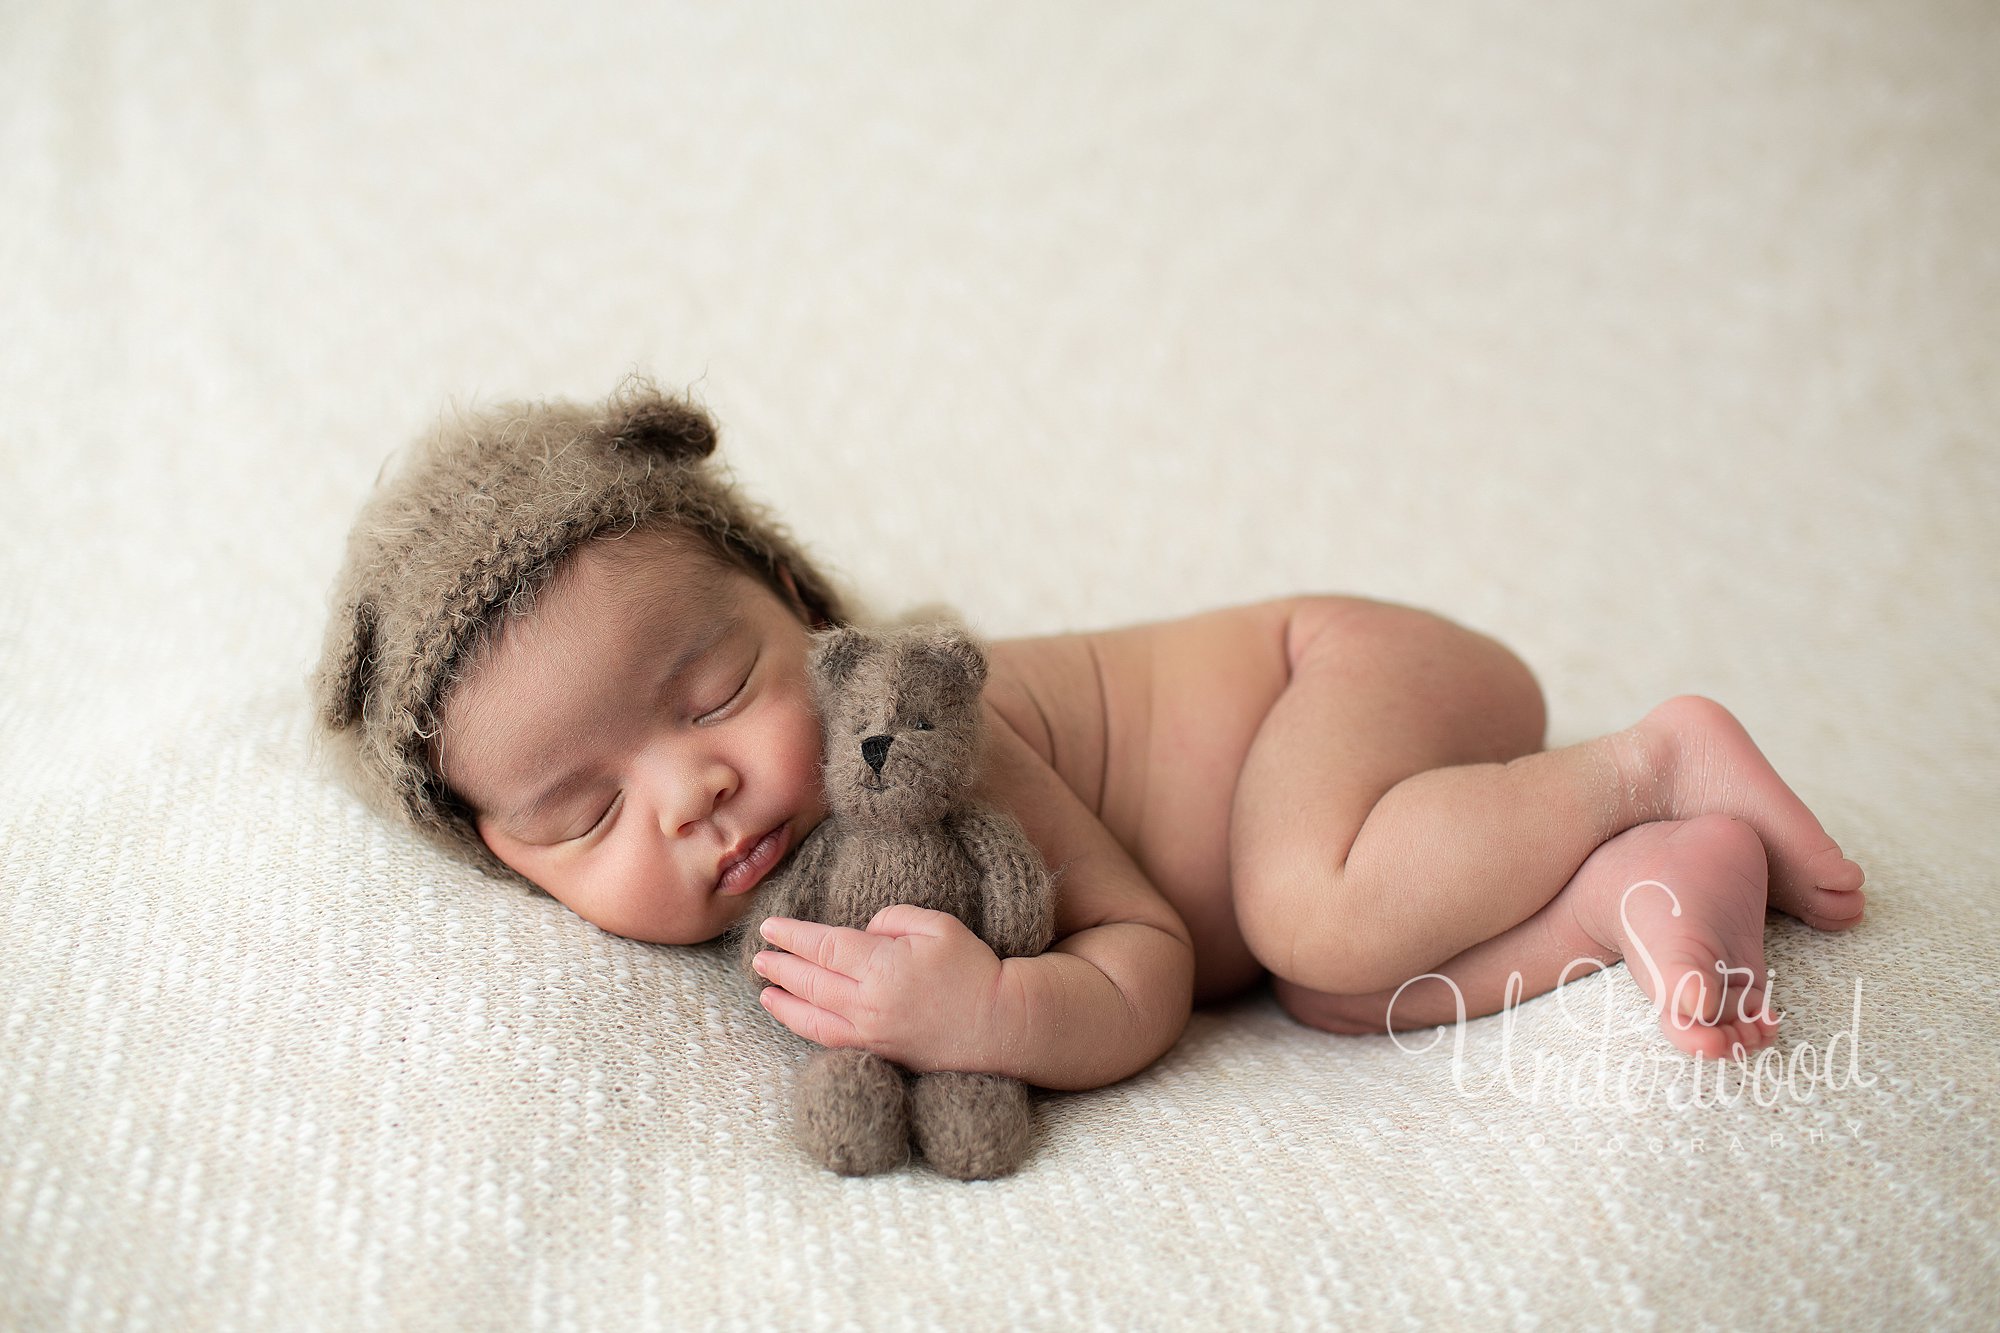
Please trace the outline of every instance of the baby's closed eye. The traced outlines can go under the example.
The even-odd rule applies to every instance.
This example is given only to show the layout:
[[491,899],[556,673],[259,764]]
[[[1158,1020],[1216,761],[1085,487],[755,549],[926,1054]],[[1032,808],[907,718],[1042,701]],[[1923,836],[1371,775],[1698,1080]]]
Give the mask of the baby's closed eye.
[[[742,669],[733,686],[724,685],[711,693],[727,692],[726,697],[694,718],[696,724],[710,724],[724,720],[731,714],[727,711],[743,697],[756,673],[759,658],[753,657],[748,666]],[[570,843],[581,842],[609,827],[622,803],[624,793],[622,788],[582,831],[561,840]]]
[[706,722],[720,720],[720,715],[743,695],[755,673],[755,658],[750,667],[744,670],[734,687],[724,699],[697,717],[696,722]]
[[623,795],[622,790],[584,832],[564,840],[570,842],[581,841],[595,833],[602,827],[607,826],[613,813],[618,807]]

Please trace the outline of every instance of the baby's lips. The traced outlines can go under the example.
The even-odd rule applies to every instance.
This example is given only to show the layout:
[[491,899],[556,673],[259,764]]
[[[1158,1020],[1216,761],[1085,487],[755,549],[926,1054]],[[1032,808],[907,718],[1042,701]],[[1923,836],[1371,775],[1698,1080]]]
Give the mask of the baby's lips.
[[[715,892],[728,896],[745,893],[755,886],[783,856],[788,847],[790,828],[789,822],[762,834],[747,848],[734,852],[718,866]],[[732,871],[738,874],[737,883],[725,883]],[[748,864],[751,868],[748,873],[741,872],[740,867]]]

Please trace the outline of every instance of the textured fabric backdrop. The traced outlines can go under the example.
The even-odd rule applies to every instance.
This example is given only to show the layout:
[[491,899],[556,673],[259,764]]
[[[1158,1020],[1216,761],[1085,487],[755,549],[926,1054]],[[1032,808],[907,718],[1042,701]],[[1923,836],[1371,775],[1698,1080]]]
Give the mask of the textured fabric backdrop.
[[[1518,1325],[1991,1325],[2000,1297],[1996,1188],[2000,571],[2000,20],[1985,3],[1121,6],[362,4],[0,4],[0,1323],[10,1327],[1416,1327],[1455,1317]],[[632,367],[697,389],[744,481],[878,608],[946,600],[990,636],[1107,626],[1298,591],[1352,591],[1426,605],[1510,642],[1546,685],[1555,744],[1618,728],[1678,691],[1724,699],[1871,877],[1869,919],[1840,938],[1773,917],[1767,938],[1792,1082],[1691,1090],[1623,966],[1423,1046],[1305,1031],[1262,993],[1196,1016],[1177,1050],[1118,1087],[1044,1098],[1033,1161],[1014,1179],[964,1186],[917,1169],[851,1182],[818,1172],[785,1139],[792,1044],[729,987],[717,956],[611,939],[551,903],[497,888],[375,819],[311,766],[304,690],[345,528],[387,454],[453,400],[604,392]]]

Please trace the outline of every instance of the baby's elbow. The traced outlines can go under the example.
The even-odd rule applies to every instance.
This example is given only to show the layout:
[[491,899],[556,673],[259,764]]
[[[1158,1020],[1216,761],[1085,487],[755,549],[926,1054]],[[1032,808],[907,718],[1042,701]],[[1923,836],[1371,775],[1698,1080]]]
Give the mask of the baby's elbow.
[[1163,982],[1169,989],[1181,1026],[1185,1026],[1193,1007],[1196,990],[1197,960],[1191,933],[1179,914],[1169,912],[1165,918],[1149,923],[1161,938]]
[[1146,1053],[1140,1069],[1156,1061],[1176,1044],[1192,1017],[1196,966],[1193,948],[1185,932],[1150,923],[1136,923],[1149,933],[1143,966],[1137,970],[1137,983],[1124,991],[1129,1016],[1137,1036],[1136,1044]]
[[1161,927],[1155,927],[1164,937],[1163,950],[1170,961],[1168,983],[1183,1025],[1192,1010],[1197,968],[1194,948],[1183,927],[1178,933]]

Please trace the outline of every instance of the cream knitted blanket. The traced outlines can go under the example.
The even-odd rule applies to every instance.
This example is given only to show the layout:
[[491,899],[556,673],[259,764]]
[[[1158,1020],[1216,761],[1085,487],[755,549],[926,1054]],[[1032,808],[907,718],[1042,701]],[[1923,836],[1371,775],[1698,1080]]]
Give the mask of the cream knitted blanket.
[[[1990,1326],[2000,1302],[1996,1187],[2000,570],[2000,21],[1982,4],[1030,6],[362,4],[18,6],[0,11],[0,1253],[0,1326],[34,1328],[1164,1328],[1485,1325]],[[1336,1038],[1294,1026],[1264,993],[1198,1016],[1169,1057],[1118,1087],[1045,1098],[1029,1167],[996,1183],[827,1176],[790,1147],[784,1094],[798,1049],[728,985],[723,958],[608,938],[552,904],[497,889],[372,817],[310,765],[304,687],[344,529],[387,452],[454,396],[601,395],[631,367],[697,387],[744,482],[877,605],[949,601],[989,636],[1099,627],[1298,591],[1351,591],[1426,605],[1510,642],[1539,672],[1561,744],[1617,727],[1680,691],[1724,699],[1870,876],[1866,924],[1837,938],[1773,917],[1767,940],[1784,1033],[1746,1088],[1669,1058],[1624,967],[1443,1036]]]

